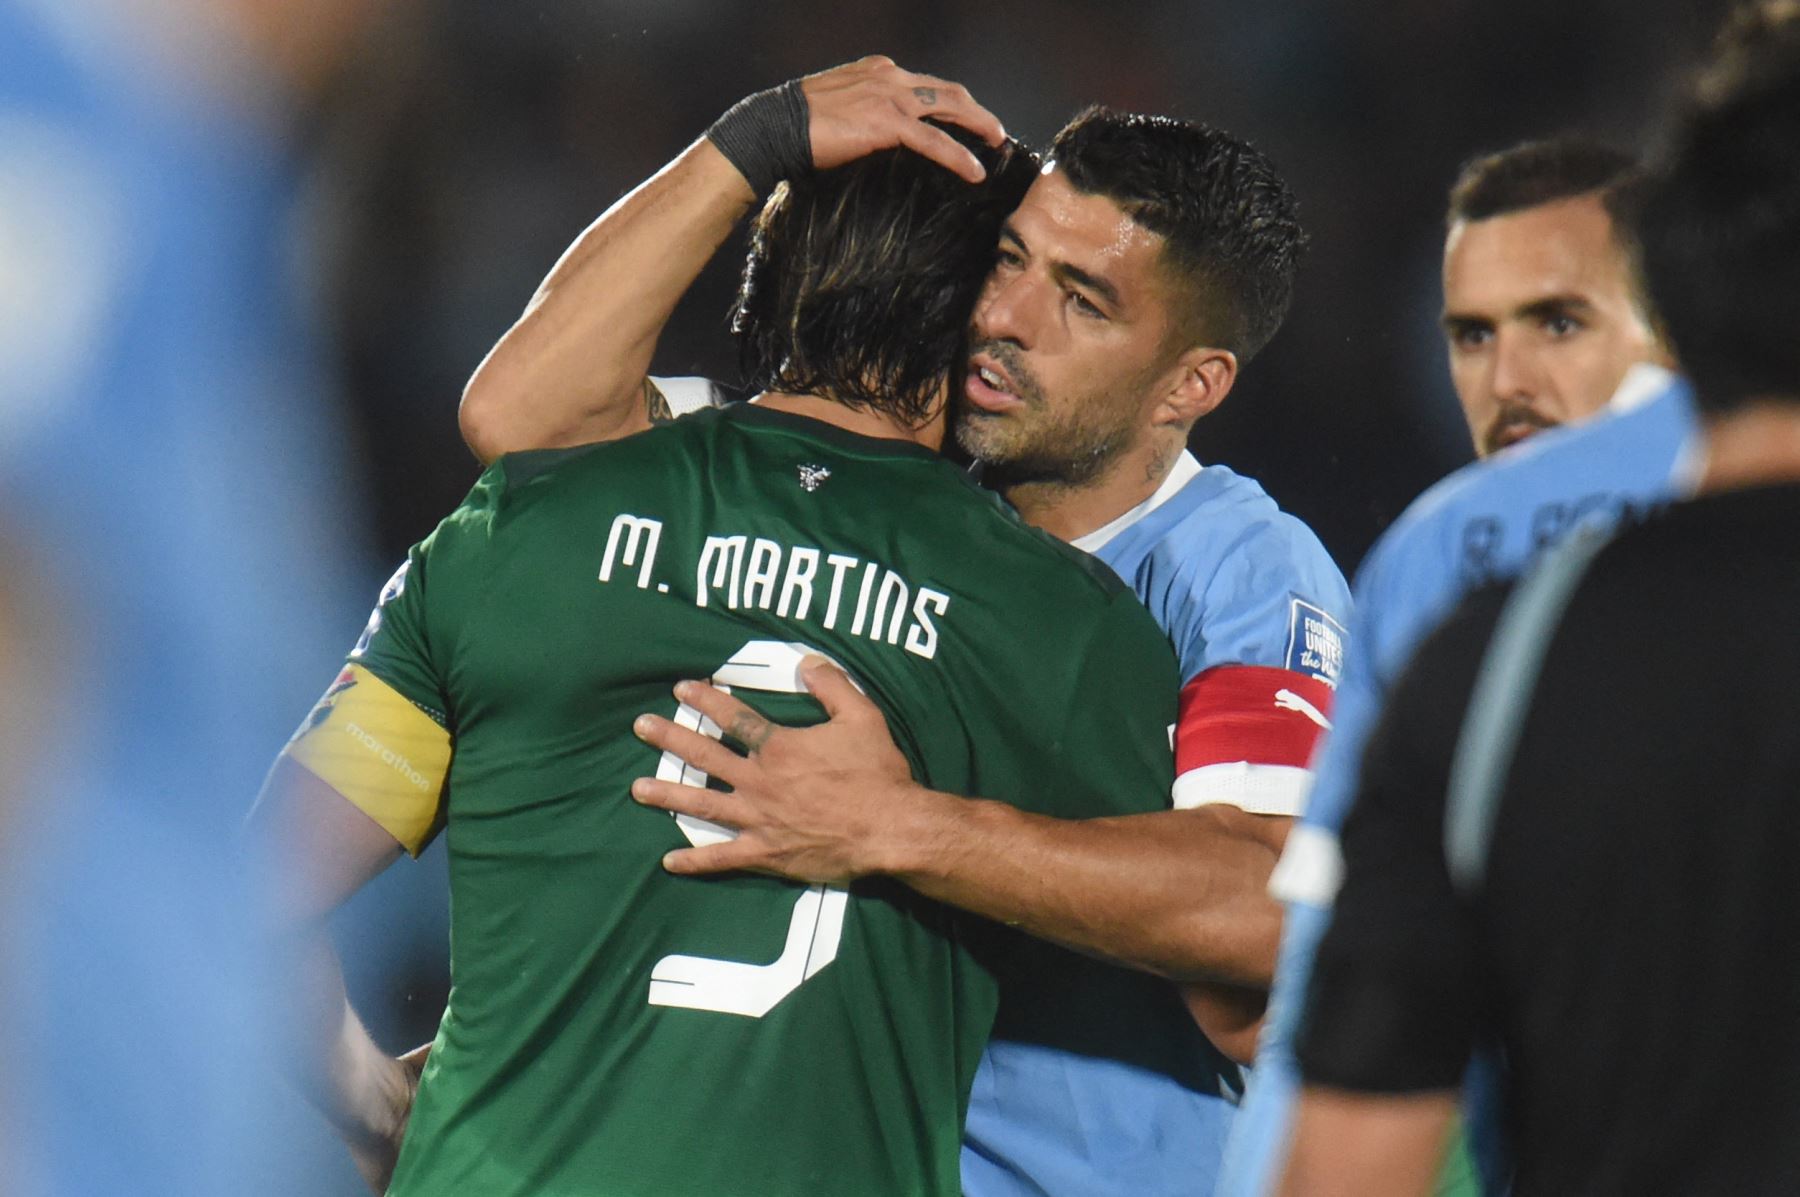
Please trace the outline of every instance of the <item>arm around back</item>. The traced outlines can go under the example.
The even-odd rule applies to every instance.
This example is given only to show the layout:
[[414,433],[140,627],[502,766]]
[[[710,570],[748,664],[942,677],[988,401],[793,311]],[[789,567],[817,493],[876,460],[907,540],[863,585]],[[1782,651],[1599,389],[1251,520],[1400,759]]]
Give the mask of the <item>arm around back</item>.
[[[606,211],[565,252],[536,291],[519,319],[486,356],[465,388],[458,420],[465,439],[483,463],[516,450],[562,447],[620,438],[649,427],[656,413],[652,390],[643,385],[657,342],[677,303],[759,195],[735,160],[760,177],[753,138],[719,137],[731,115]],[[829,169],[882,149],[905,146],[974,182],[984,174],[975,156],[925,118],[951,121],[998,145],[1006,136],[998,120],[954,83],[907,71],[875,55],[800,80],[801,104],[784,110],[807,125],[787,132],[809,146],[812,169]],[[730,144],[734,158],[728,158],[718,144]]]
[[401,846],[392,835],[305,767],[284,753],[272,769],[246,827],[245,864],[269,882],[270,900],[262,943],[288,988],[284,998],[297,1016],[291,1041],[279,1051],[292,1080],[344,1139],[359,1170],[375,1191],[383,1192],[396,1160],[424,1059],[422,1051],[393,1059],[374,1042],[348,1003],[340,964],[326,921],[335,910],[401,855]]

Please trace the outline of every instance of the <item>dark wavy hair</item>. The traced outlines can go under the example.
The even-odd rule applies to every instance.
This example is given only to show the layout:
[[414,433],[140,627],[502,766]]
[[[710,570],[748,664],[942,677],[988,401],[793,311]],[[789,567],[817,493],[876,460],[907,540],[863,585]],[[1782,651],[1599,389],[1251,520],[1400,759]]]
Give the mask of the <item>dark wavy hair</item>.
[[1583,135],[1570,133],[1525,142],[1466,161],[1449,193],[1445,226],[1491,219],[1590,194],[1598,197],[1610,220],[1612,241],[1626,257],[1632,293],[1638,307],[1662,337],[1663,330],[1643,279],[1635,226],[1648,176],[1636,157]]
[[1270,160],[1251,145],[1223,131],[1199,123],[1092,107],[1079,114],[1057,134],[1046,156],[1079,192],[1109,197],[1140,225],[1165,239],[1162,266],[1187,296],[1189,308],[1183,330],[1248,361],[1275,335],[1290,306],[1300,258],[1307,242],[1293,192]]
[[1711,57],[1674,110],[1637,219],[1644,275],[1683,369],[1693,380],[1700,407],[1718,413],[1759,397],[1800,399],[1800,140],[1800,2],[1767,0],[1741,8],[1726,26]]
[[958,129],[942,126],[977,154],[988,171],[984,182],[972,186],[950,171],[906,149],[885,150],[837,168],[779,184],[753,224],[750,249],[730,319],[748,384],[759,388],[828,397],[850,407],[881,411],[915,426],[930,417],[947,373],[961,356],[970,315],[993,262],[1000,226],[1020,201],[1035,175],[1035,157],[1014,142],[997,151]]
[[1608,145],[1577,134],[1523,142],[1509,148],[1470,159],[1462,167],[1450,191],[1446,223],[1480,221],[1599,191],[1616,224],[1621,219],[1617,198],[1635,186],[1642,175],[1635,157]]

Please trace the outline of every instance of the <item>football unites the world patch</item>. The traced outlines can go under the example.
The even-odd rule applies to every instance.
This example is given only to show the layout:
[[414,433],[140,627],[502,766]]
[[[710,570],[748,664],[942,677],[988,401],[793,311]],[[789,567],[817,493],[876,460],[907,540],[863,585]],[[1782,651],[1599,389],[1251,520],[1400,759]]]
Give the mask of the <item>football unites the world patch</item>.
[[1341,676],[1346,634],[1344,627],[1321,608],[1299,599],[1293,599],[1291,603],[1289,636],[1285,664],[1286,669],[1311,676],[1335,688]]

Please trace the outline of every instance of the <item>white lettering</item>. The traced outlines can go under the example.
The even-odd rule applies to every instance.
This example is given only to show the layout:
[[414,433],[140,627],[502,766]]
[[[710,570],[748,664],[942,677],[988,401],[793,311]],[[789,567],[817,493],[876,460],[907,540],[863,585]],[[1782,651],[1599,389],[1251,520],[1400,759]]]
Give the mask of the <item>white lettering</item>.
[[[739,605],[740,583],[744,554],[748,539],[744,534],[726,537],[708,535],[703,546],[696,574],[696,605],[703,607],[708,606],[708,589],[726,588],[727,607],[735,610]],[[708,568],[710,563],[712,568],[709,582]]]
[[394,769],[421,790],[429,790],[431,784],[429,779],[412,765],[411,761],[389,749],[376,737],[352,721],[343,725],[346,732],[369,750],[377,754],[383,763]]
[[806,619],[812,602],[812,581],[819,567],[820,549],[801,546],[790,548],[786,575],[782,584],[777,614],[784,618],[789,617],[791,607],[795,619]]
[[883,623],[892,602],[892,614],[885,639],[890,645],[898,642],[909,595],[907,584],[898,574],[888,570],[881,581],[869,634],[871,639],[881,639]]
[[856,609],[850,631],[852,635],[862,635],[866,626],[873,589],[879,568],[875,562],[870,562],[865,565],[863,580],[860,587]]
[[834,629],[840,608],[840,602],[844,576],[847,571],[856,567],[861,562],[855,557],[832,553],[825,558],[833,572],[832,581],[823,626],[827,629]]
[[[938,651],[939,629],[935,619],[946,614],[951,598],[941,591],[914,586],[905,576],[879,562],[809,546],[790,546],[769,538],[742,534],[705,536],[696,568],[695,602],[698,607],[718,606],[766,611],[785,619],[806,620],[817,626],[900,647],[922,658],[933,659]],[[632,515],[615,521],[614,545],[609,550],[609,567],[623,568],[641,564],[634,556],[636,542],[627,536],[642,536],[647,553],[655,554],[657,524]],[[861,572],[853,612],[848,594],[849,580],[857,570]],[[823,598],[823,619],[814,621],[814,596]],[[821,575],[821,559],[831,575],[828,589]],[[640,531],[624,522],[627,518],[647,525]]]
[[781,548],[776,542],[760,537],[753,542],[746,571],[743,596],[745,608],[753,606],[765,610],[769,609],[774,602],[776,582],[781,567]]
[[1342,669],[1342,640],[1334,631],[1318,620],[1307,618],[1305,622],[1305,642],[1307,650],[1316,656],[1322,671],[1335,677]]
[[920,587],[914,600],[912,611],[916,623],[907,633],[905,647],[908,651],[927,659],[934,658],[938,642],[938,631],[932,618],[931,611],[941,616],[946,612],[950,601],[949,596],[927,587]]
[[[616,559],[622,567],[627,568],[639,562],[640,541],[647,541],[642,555],[637,585],[641,589],[648,589],[662,529],[662,521],[628,514],[620,514],[612,523],[598,580],[602,582],[610,582]],[[623,553],[618,554],[623,539]]]

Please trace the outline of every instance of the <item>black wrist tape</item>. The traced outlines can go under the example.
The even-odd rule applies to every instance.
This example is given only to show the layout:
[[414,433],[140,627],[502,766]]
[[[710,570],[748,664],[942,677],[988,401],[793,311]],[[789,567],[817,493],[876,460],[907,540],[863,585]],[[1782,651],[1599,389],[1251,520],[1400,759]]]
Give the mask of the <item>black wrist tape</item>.
[[809,125],[809,109],[798,79],[744,98],[714,122],[705,135],[749,182],[759,197],[768,194],[779,181],[809,172],[812,165]]

